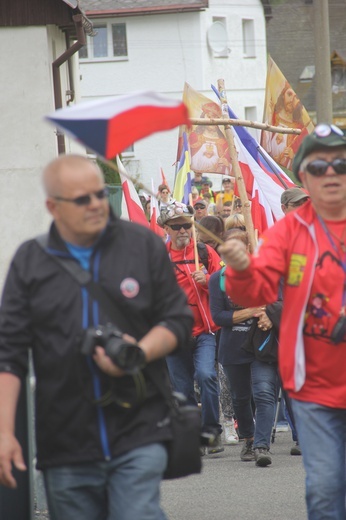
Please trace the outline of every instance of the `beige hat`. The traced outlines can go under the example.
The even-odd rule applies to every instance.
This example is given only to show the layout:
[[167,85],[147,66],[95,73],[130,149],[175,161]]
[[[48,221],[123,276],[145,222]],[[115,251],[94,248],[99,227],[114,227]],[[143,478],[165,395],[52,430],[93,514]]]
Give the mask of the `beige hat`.
[[309,195],[304,191],[300,188],[296,187],[297,188],[291,188],[287,189],[282,193],[281,198],[281,204],[285,205],[285,206],[290,203],[295,203],[300,201],[303,199],[308,199]]
[[194,213],[193,207],[189,205],[184,205],[186,204],[173,200],[175,201],[171,201],[169,205],[162,207],[161,212],[160,210],[160,215],[157,220],[158,225],[162,227],[169,221],[176,219],[180,217],[186,217],[191,218]]

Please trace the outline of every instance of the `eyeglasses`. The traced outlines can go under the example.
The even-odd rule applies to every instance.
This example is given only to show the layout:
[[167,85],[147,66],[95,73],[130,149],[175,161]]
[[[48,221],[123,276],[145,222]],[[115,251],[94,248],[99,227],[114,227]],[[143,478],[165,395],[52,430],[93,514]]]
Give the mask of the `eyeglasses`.
[[100,200],[104,199],[108,196],[109,192],[107,188],[104,188],[100,190],[92,193],[93,194],[88,194],[84,195],[74,198],[67,198],[59,196],[52,197],[56,200],[66,202],[70,202],[78,206],[86,206],[90,204],[93,196]]
[[311,162],[306,165],[306,171],[315,177],[319,177],[323,176],[326,172],[329,166],[333,166],[332,167],[337,174],[346,174],[346,158],[338,158],[330,162],[321,159],[317,159]]
[[183,224],[176,224],[168,225],[171,229],[175,231],[179,231],[182,227],[185,230],[187,230],[191,228],[192,227],[192,223],[187,223]]
[[193,207],[197,210],[200,209],[204,209],[207,207],[204,205],[197,204]]

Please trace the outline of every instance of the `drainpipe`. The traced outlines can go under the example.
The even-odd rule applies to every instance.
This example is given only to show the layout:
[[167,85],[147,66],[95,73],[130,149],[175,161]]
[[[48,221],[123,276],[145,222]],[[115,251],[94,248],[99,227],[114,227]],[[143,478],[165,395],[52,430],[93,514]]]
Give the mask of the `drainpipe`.
[[[56,109],[62,108],[62,96],[61,89],[60,66],[64,63],[81,48],[86,44],[85,32],[83,26],[83,14],[75,14],[72,18],[75,25],[77,36],[77,41],[55,60],[52,65],[55,108]],[[58,130],[57,134],[58,150],[58,154],[65,154],[65,142],[64,135]]]
[[[66,92],[66,95],[70,97],[66,100],[66,104],[68,105],[74,101],[75,100],[75,96],[74,79],[73,72],[72,61],[69,59],[67,63],[68,69],[68,76],[69,88]],[[66,44],[66,48],[67,50],[70,46],[70,36],[68,32],[67,31],[65,36]]]

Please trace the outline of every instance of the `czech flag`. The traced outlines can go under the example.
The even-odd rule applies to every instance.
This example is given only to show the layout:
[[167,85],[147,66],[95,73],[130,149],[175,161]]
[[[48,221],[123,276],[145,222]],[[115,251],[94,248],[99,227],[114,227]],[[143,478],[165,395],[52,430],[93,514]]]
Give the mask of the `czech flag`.
[[71,136],[103,158],[109,159],[113,158],[135,142],[157,131],[169,130],[177,126],[184,124],[189,126],[188,109],[182,101],[165,97],[153,91],[140,91],[128,95],[107,98],[75,105],[57,110],[46,118],[50,122],[54,123],[57,127]]

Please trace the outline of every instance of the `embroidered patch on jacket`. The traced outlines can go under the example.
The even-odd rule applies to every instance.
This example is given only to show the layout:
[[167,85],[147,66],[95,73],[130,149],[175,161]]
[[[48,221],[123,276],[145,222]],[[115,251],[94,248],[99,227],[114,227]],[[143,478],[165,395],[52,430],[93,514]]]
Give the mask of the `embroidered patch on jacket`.
[[299,286],[302,280],[307,260],[307,257],[304,255],[296,254],[292,254],[291,256],[287,281],[287,284],[291,286]]
[[132,278],[125,278],[121,283],[120,288],[123,295],[127,298],[134,298],[139,292],[139,285],[138,281]]

